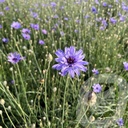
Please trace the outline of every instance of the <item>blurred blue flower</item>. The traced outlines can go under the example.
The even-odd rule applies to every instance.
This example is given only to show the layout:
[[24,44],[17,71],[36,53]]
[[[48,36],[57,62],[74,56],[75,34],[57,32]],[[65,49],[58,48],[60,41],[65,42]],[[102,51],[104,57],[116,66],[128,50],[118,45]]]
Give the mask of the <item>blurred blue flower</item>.
[[0,30],[2,27],[2,25],[0,25]]
[[103,2],[102,4],[105,8],[107,6],[107,2]]
[[95,3],[99,5],[100,4],[98,0],[95,0]]
[[60,74],[63,76],[67,75],[68,73],[73,79],[75,75],[79,76],[80,75],[80,71],[86,72],[87,71],[87,67],[83,66],[86,65],[88,65],[88,62],[87,61],[83,61],[83,59],[86,57],[83,55],[83,51],[81,49],[78,51],[77,52],[74,46],[70,46],[68,49],[66,46],[64,51],[63,51],[59,49],[60,50],[57,50],[55,54],[56,54],[58,58],[55,59],[56,63],[57,62],[59,63],[54,65],[51,67],[57,70],[61,70]]
[[50,3],[51,7],[56,7],[57,4],[54,2],[52,2]]
[[126,18],[125,16],[120,16],[119,20],[121,21],[119,22],[123,22],[127,19]]
[[110,21],[112,24],[116,24],[117,22],[117,21],[113,16],[111,19],[110,17]]
[[102,86],[101,88],[100,84],[95,84],[91,87],[93,88],[93,92],[98,93],[100,93],[102,90]]
[[128,70],[128,62],[123,62],[124,67],[127,72]]
[[10,53],[7,58],[9,59],[7,60],[13,64],[14,64],[18,63],[20,61],[25,59],[26,58],[22,57],[21,56],[19,53],[15,52],[14,53]]
[[10,10],[9,6],[7,6],[4,8],[6,11]]
[[120,126],[123,126],[124,124],[124,120],[121,118],[117,120],[117,124]]
[[97,74],[98,76],[99,72],[98,70],[94,68],[92,71],[96,76]]
[[47,30],[43,29],[42,28],[42,33],[46,35],[47,34]]
[[22,33],[23,38],[26,40],[30,40],[31,36],[28,34]]
[[31,32],[31,30],[27,28],[23,28],[22,31],[23,34],[30,34]]
[[46,44],[45,43],[43,40],[39,40],[39,44],[42,45]]
[[97,12],[97,11],[96,7],[92,6],[91,10],[95,15]]
[[13,23],[11,25],[12,28],[17,29],[21,28],[21,24],[18,22],[13,21]]
[[7,38],[3,38],[2,41],[4,43],[8,43],[9,41],[9,39]]
[[4,0],[0,0],[0,3],[4,3],[6,1]]
[[39,30],[39,24],[34,24],[32,23],[30,24],[31,28],[32,28],[36,30]]

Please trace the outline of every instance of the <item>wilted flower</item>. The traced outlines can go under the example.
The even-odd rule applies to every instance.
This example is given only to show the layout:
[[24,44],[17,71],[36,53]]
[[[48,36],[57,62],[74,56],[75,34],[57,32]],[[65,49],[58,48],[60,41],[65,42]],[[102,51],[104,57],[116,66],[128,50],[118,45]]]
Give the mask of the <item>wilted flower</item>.
[[123,126],[124,124],[124,120],[121,118],[117,120],[117,124],[120,126]]
[[86,65],[88,65],[88,62],[87,61],[83,61],[83,59],[86,57],[83,55],[83,51],[82,50],[76,51],[74,46],[70,46],[68,49],[66,46],[64,53],[63,51],[59,49],[60,50],[57,50],[55,54],[56,54],[58,58],[55,59],[56,62],[58,62],[58,64],[55,64],[52,68],[56,69],[57,70],[61,70],[60,74],[63,76],[67,75],[68,73],[72,78],[76,75],[75,74],[78,76],[80,75],[80,71],[86,72],[87,71],[87,67],[83,66]]
[[93,92],[98,93],[100,93],[102,89],[103,88],[99,85],[101,84],[95,84],[91,87],[93,88]]
[[128,62],[123,62],[124,67],[127,72],[128,70]]
[[10,53],[7,58],[9,59],[7,60],[13,64],[15,64],[22,60],[24,60],[24,57],[20,57],[22,56],[18,53],[16,52],[12,53]]
[[42,45],[46,43],[42,40],[39,40],[39,44]]
[[21,28],[21,24],[18,22],[13,21],[13,23],[11,25],[12,28],[17,29]]

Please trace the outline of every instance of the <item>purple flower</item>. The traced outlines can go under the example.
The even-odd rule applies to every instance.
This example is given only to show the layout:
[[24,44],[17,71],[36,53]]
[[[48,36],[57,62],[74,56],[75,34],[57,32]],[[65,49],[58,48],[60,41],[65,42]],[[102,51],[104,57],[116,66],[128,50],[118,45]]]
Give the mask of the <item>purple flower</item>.
[[62,31],[60,31],[60,35],[63,36],[66,34]]
[[97,13],[97,9],[93,6],[92,6],[91,10],[95,15]]
[[7,11],[10,10],[9,6],[5,7],[6,12]]
[[46,35],[47,33],[48,32],[44,29],[42,29],[42,33]]
[[110,21],[112,24],[116,24],[117,20],[116,19],[112,17],[111,19],[110,17]]
[[68,21],[68,18],[66,17],[63,19],[66,21]]
[[86,57],[83,55],[83,51],[81,49],[78,51],[77,52],[74,46],[70,46],[68,49],[66,46],[64,51],[63,51],[59,49],[60,50],[57,50],[55,54],[56,54],[58,58],[55,59],[56,63],[57,62],[59,63],[54,65],[51,67],[57,70],[61,70],[60,74],[63,76],[67,75],[68,73],[73,79],[75,75],[79,76],[80,75],[80,71],[86,72],[87,71],[87,67],[83,66],[86,65],[88,65],[88,62],[87,61],[83,61],[83,59]]
[[7,60],[13,64],[15,64],[22,60],[24,60],[24,57],[20,57],[22,56],[18,53],[16,52],[12,53],[10,53],[7,58],[9,59]]
[[50,3],[51,7],[56,7],[57,4],[54,2],[52,2]]
[[8,38],[4,38],[3,37],[2,42],[7,43],[9,42],[9,39]]
[[45,43],[43,40],[39,40],[39,44],[42,45],[46,44]]
[[123,62],[124,67],[127,72],[128,70],[128,62]]
[[2,25],[0,25],[0,30],[2,27]]
[[124,124],[124,120],[121,118],[117,120],[117,124],[120,126],[123,126]]
[[107,27],[108,24],[106,20],[102,20],[102,25],[105,27]]
[[4,12],[0,12],[0,15],[3,16],[4,16]]
[[93,92],[98,93],[100,93],[102,89],[103,88],[99,85],[101,84],[95,84],[91,87],[93,88]]
[[0,3],[4,3],[6,1],[4,0],[0,0]]
[[26,28],[23,28],[22,31],[23,34],[30,34],[31,33],[30,29]]
[[92,71],[96,76],[97,74],[98,76],[99,72],[98,70],[94,68]]
[[31,28],[32,28],[36,30],[39,30],[39,25],[37,24],[30,23],[32,24],[30,24]]
[[13,21],[13,23],[11,25],[12,28],[17,29],[21,28],[21,24],[18,22]]
[[102,4],[105,8],[107,6],[107,2],[103,2]]
[[124,22],[126,18],[125,16],[120,16],[120,22]]
[[38,13],[34,12],[31,12],[31,16],[34,18],[37,18],[38,17]]
[[29,34],[22,33],[23,38],[26,40],[30,40],[30,38],[31,38]]
[[99,4],[99,1],[97,0],[94,1],[96,2],[94,3]]

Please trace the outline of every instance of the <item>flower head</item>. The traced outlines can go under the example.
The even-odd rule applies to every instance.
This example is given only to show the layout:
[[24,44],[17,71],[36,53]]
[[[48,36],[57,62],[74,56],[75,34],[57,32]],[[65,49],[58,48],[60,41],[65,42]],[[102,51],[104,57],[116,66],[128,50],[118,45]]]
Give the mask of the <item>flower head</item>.
[[103,88],[99,85],[101,84],[95,84],[91,87],[93,88],[93,92],[98,93],[100,93],[102,89]]
[[47,30],[43,29],[42,28],[42,33],[46,35],[47,34]]
[[121,118],[117,120],[117,124],[120,126],[123,126],[124,122],[122,118]]
[[92,71],[96,76],[97,74],[98,76],[99,72],[98,70],[94,68]]
[[42,40],[39,40],[39,44],[42,45],[46,43]]
[[3,38],[2,41],[4,43],[8,43],[9,41],[9,39],[7,38]]
[[86,65],[88,65],[88,62],[87,61],[83,61],[83,59],[86,57],[83,55],[83,51],[82,50],[76,51],[75,47],[74,46],[70,46],[69,48],[66,47],[64,51],[60,50],[60,49],[56,51],[56,53],[54,54],[56,54],[58,58],[55,59],[56,62],[58,62],[58,64],[53,65],[52,69],[53,68],[57,70],[61,70],[60,74],[63,76],[67,75],[68,73],[72,78],[76,75],[78,76],[80,75],[80,71],[86,72],[87,71],[87,67],[83,66]]
[[11,25],[12,28],[17,29],[21,28],[21,24],[18,22],[13,21],[13,23]]
[[96,7],[92,6],[91,10],[95,15],[97,12],[97,11]]
[[124,67],[127,72],[128,70],[128,62],[123,62]]
[[111,19],[110,17],[110,21],[112,24],[116,24],[117,20],[116,19],[112,17]]
[[37,24],[30,23],[32,24],[30,24],[31,28],[32,28],[36,30],[39,30],[39,25]]
[[26,34],[30,34],[31,33],[30,29],[26,28],[23,28],[22,31],[22,33]]
[[24,59],[24,57],[21,57],[21,55],[19,53],[15,52],[14,53],[10,53],[7,58],[9,59],[7,60],[13,64],[15,64],[19,62],[19,61]]
[[28,34],[22,33],[23,38],[26,40],[30,40],[31,36]]

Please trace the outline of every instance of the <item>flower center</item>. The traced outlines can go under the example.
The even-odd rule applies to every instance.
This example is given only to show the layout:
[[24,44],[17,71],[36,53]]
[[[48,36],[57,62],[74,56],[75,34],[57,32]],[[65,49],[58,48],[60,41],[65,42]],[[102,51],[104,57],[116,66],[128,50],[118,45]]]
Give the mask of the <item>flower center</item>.
[[72,64],[75,63],[75,58],[73,57],[69,57],[68,59],[67,57],[67,62],[68,64]]
[[16,62],[17,60],[17,58],[13,58],[13,61]]

